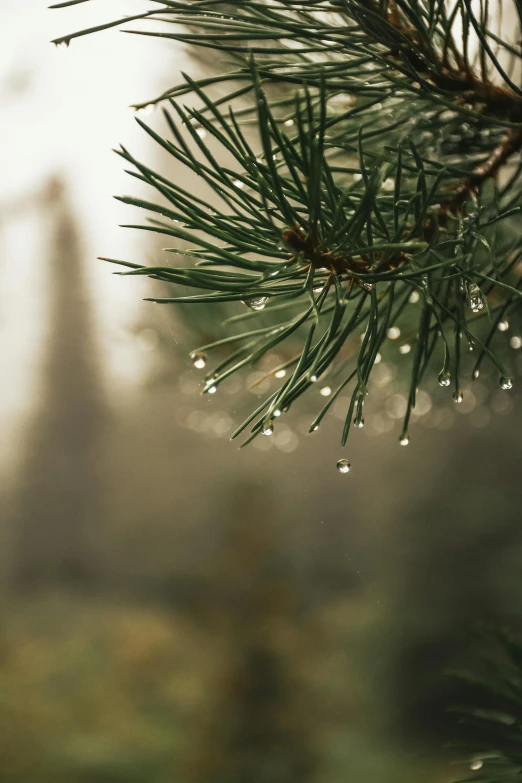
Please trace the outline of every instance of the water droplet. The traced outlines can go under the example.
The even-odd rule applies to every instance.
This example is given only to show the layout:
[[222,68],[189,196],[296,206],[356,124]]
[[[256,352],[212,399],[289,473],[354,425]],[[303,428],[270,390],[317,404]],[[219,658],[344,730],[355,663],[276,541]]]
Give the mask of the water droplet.
[[201,139],[205,139],[207,135],[207,133],[206,129],[200,127],[196,129],[196,133]]
[[481,760],[474,760],[470,765],[470,769],[474,771],[480,770],[483,766],[483,761]]
[[280,369],[275,372],[275,377],[278,378],[282,378],[286,376],[286,370],[284,369]]
[[205,353],[196,351],[189,354],[195,368],[199,369],[203,369],[206,365],[207,361],[207,356]]
[[408,445],[410,441],[409,436],[406,432],[405,434],[401,435],[399,442],[401,446],[406,446]]
[[362,173],[357,172],[353,174],[353,178],[354,182],[358,182],[362,180]]
[[319,429],[319,425],[315,425],[312,429],[311,432],[314,432],[318,430]]
[[438,381],[439,385],[442,387],[447,387],[450,385],[451,381],[451,376],[449,372],[445,372],[443,371],[439,374]]
[[311,381],[309,382],[315,383],[317,380],[317,376],[315,375],[311,375],[309,380]]
[[340,459],[337,463],[337,470],[341,473],[346,473],[350,472],[351,466],[350,462],[346,459]]
[[325,386],[320,389],[320,394],[325,397],[329,396],[332,392],[332,390],[330,386]]
[[381,188],[386,191],[393,191],[395,187],[395,181],[393,178],[389,177],[382,183]]
[[414,304],[418,302],[420,298],[420,295],[418,291],[414,291],[410,294],[409,299],[409,303]]
[[411,345],[409,344],[404,344],[399,347],[399,352],[404,355],[404,354],[408,354],[411,350]]
[[268,297],[262,296],[263,297],[258,297],[243,301],[245,302],[243,303],[252,309],[256,311],[260,311],[264,309],[268,301]]
[[273,421],[270,419],[270,420],[266,421],[263,425],[262,433],[267,436],[273,435],[274,429]]
[[354,426],[359,429],[364,427],[364,418],[360,417],[362,418],[355,417],[354,420]]
[[70,43],[70,39],[63,39],[63,40],[56,42],[55,43],[56,48],[59,49],[66,49],[69,47]]
[[478,369],[475,369],[472,374],[472,376],[473,380],[477,380],[479,378],[480,372]]
[[467,293],[469,306],[473,313],[478,313],[483,309],[485,305],[483,296],[481,291],[479,287],[475,284],[470,284]]
[[217,389],[218,388],[214,385],[210,385],[212,386],[206,388],[205,390],[208,394],[212,394],[216,393]]
[[504,332],[508,330],[509,328],[509,323],[507,320],[503,320],[498,323],[497,327],[499,331]]
[[245,183],[242,181],[238,179],[234,179],[236,180],[233,180],[233,185],[238,188],[241,189],[245,187]]
[[273,416],[275,417],[279,417],[282,415],[282,411],[279,409],[275,409],[273,412]]
[[510,345],[513,349],[517,350],[521,348],[522,346],[522,338],[518,336],[512,336],[510,340]]
[[453,395],[453,398],[456,403],[460,404],[463,400],[463,394],[461,390],[457,390]]
[[377,353],[375,357],[374,364],[378,364],[382,361],[382,357],[380,353]]
[[293,119],[289,119],[284,122],[284,124],[285,126],[290,127],[294,125],[294,121]]
[[394,327],[390,327],[387,331],[387,334],[388,338],[394,340],[399,338],[401,333],[399,328],[396,326],[392,326]]
[[513,382],[512,378],[511,378],[504,376],[500,378],[500,385],[501,389],[505,390],[509,390],[513,388]]

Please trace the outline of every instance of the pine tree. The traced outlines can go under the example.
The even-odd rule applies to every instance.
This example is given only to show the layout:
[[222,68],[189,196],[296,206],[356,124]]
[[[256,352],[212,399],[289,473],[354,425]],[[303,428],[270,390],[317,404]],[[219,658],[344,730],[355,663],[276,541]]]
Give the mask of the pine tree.
[[[205,368],[209,354],[218,358],[205,378],[204,393],[214,393],[231,375],[253,365],[277,347],[288,357],[271,371],[282,383],[234,432],[233,438],[247,431],[246,441],[272,433],[277,419],[328,372],[328,398],[309,426],[312,433],[345,389],[350,394],[341,440],[345,446],[352,425],[363,426],[363,407],[371,398],[371,372],[383,354],[407,369],[410,393],[399,443],[408,445],[410,420],[419,388],[436,380],[457,404],[463,399],[462,379],[489,367],[504,391],[513,388],[512,350],[522,346],[522,337],[503,334],[520,319],[522,248],[520,208],[522,125],[522,91],[520,77],[522,3],[512,0],[494,6],[487,0],[264,0],[195,0],[150,0],[151,10],[55,40],[67,46],[75,37],[131,22],[154,22],[153,29],[131,27],[128,32],[168,39],[219,53],[224,71],[196,81],[184,73],[182,81],[151,102],[163,107],[164,125],[154,129],[137,117],[145,132],[180,164],[195,173],[219,203],[210,210],[207,201],[136,159],[124,146],[118,151],[134,176],[151,187],[153,200],[122,196],[122,201],[153,215],[139,228],[168,236],[184,264],[148,266],[118,260],[129,275],[145,275],[168,284],[170,295],[152,301],[210,306],[241,302],[248,306],[223,327],[218,339],[193,351],[194,365]],[[61,8],[90,0],[70,0],[52,7]],[[502,19],[509,19],[510,39],[506,41]],[[342,473],[351,469],[346,458],[337,464]],[[199,108],[181,104],[190,95]],[[215,149],[220,148],[227,162],[219,162]],[[247,131],[256,128],[255,145]]]

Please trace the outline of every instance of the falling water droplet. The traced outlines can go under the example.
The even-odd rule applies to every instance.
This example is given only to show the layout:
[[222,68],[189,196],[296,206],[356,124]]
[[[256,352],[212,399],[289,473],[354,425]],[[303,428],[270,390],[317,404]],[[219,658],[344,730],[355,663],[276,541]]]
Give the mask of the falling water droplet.
[[483,309],[485,305],[483,296],[481,291],[479,287],[475,284],[471,284],[468,288],[467,297],[468,295],[468,303],[470,308],[474,313],[478,313]]
[[451,381],[451,376],[449,372],[445,372],[443,371],[439,374],[438,381],[439,385],[442,387],[447,387],[450,385]]
[[346,459],[340,459],[337,463],[337,470],[341,473],[346,473],[350,472],[351,466],[350,462]]
[[499,331],[504,332],[508,330],[509,328],[509,323],[507,320],[503,320],[498,323],[497,327]]
[[203,369],[206,365],[207,361],[207,356],[205,353],[196,351],[189,354],[195,368],[199,369]]
[[409,436],[406,432],[405,434],[401,435],[399,442],[401,446],[406,446],[408,445],[410,441]]
[[268,300],[268,297],[262,296],[263,297],[258,297],[243,301],[245,302],[243,303],[252,309],[256,311],[260,311],[264,309]]
[[332,392],[332,390],[330,386],[325,386],[320,389],[320,394],[325,397],[330,395]]
[[274,427],[273,422],[271,419],[269,420],[263,424],[263,428],[262,431],[264,435],[269,436],[273,434],[274,430]]
[[501,389],[505,390],[509,390],[513,388],[513,379],[506,376],[502,376],[500,380],[500,385]]
[[399,338],[401,333],[399,328],[396,326],[392,326],[387,330],[387,334],[388,338],[394,340]]
[[461,390],[457,390],[453,395],[453,398],[456,403],[460,404],[463,400],[463,394]]

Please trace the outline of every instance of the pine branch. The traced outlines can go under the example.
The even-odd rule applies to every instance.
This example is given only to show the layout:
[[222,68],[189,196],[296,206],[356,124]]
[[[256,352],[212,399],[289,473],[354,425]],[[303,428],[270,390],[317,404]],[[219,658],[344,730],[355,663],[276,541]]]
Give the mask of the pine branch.
[[[155,191],[158,201],[123,197],[121,201],[160,216],[134,228],[160,233],[191,244],[187,250],[170,249],[195,261],[192,266],[136,266],[121,274],[140,275],[196,289],[196,294],[153,298],[161,304],[246,303],[251,314],[234,323],[256,321],[255,328],[224,336],[192,352],[198,367],[204,367],[211,352],[219,359],[206,378],[204,392],[213,393],[233,374],[255,364],[277,346],[290,357],[272,371],[282,384],[237,430],[234,437],[250,428],[248,439],[273,432],[274,420],[328,372],[337,385],[310,427],[313,432],[344,389],[352,389],[341,440],[346,444],[352,424],[363,425],[363,406],[371,388],[372,370],[381,353],[393,353],[396,332],[410,333],[410,391],[400,443],[409,443],[408,427],[419,387],[434,373],[443,387],[452,385],[455,402],[462,400],[462,337],[479,350],[473,378],[485,360],[498,372],[503,390],[513,386],[496,327],[508,311],[514,318],[520,313],[521,207],[522,91],[501,64],[497,49],[513,60],[522,58],[516,45],[503,41],[492,29],[486,3],[477,17],[468,0],[460,0],[451,11],[435,0],[343,0],[339,3],[287,0],[258,2],[203,0],[187,5],[176,0],[151,0],[154,10],[92,29],[99,30],[138,19],[163,22],[162,30],[128,32],[165,38],[225,53],[237,63],[235,70],[195,81],[189,77],[153,102],[164,102],[165,136],[138,119],[141,126],[177,163],[193,172],[219,205],[209,211],[206,197],[197,197],[120,149],[131,173]],[[183,107],[177,99],[192,93],[200,108]],[[412,293],[422,300],[418,319],[411,312]],[[55,41],[66,44],[89,29]],[[478,44],[473,56],[470,40]]]

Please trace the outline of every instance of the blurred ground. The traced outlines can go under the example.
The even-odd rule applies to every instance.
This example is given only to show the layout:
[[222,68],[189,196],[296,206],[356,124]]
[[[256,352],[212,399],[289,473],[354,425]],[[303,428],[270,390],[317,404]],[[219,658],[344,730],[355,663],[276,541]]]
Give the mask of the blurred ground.
[[[183,353],[165,350],[161,336],[184,340],[183,325],[139,301],[147,292],[141,282],[111,276],[112,269],[93,260],[100,254],[137,261],[158,251],[115,226],[129,217],[110,194],[129,190],[110,148],[123,140],[137,150],[145,144],[124,105],[170,85],[187,55],[159,51],[115,32],[80,42],[65,52],[54,52],[47,39],[92,22],[84,9],[64,18],[28,0],[22,9],[1,7],[0,115],[5,132],[0,189],[0,358],[1,482],[0,781],[68,782],[103,781],[250,783],[302,783],[448,781],[455,774],[442,747],[451,732],[446,710],[452,696],[442,671],[467,659],[477,622],[519,622],[522,551],[520,528],[520,405],[493,400],[489,425],[481,404],[449,421],[433,415],[415,430],[408,450],[397,447],[398,429],[390,415],[383,435],[370,426],[354,435],[350,457],[354,467],[348,477],[336,473],[339,422],[333,415],[322,432],[305,438],[298,415],[269,449],[240,451],[226,441],[236,397],[218,394],[202,403],[197,395],[198,377]],[[383,400],[394,390],[383,373]]]

